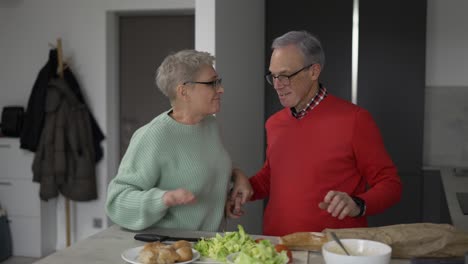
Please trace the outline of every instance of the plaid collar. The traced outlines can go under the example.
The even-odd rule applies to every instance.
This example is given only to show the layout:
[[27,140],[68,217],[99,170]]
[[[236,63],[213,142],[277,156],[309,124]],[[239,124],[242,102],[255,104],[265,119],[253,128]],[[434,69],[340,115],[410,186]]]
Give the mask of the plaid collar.
[[327,89],[320,84],[319,85],[319,89],[315,95],[311,100],[306,106],[305,108],[299,111],[296,111],[295,107],[290,108],[292,115],[298,120],[303,118],[306,114],[318,105],[327,95]]

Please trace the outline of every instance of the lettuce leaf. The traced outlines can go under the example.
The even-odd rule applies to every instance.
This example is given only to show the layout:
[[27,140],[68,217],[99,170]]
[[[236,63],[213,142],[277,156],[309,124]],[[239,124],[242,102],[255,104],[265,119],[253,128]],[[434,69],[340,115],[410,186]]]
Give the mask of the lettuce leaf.
[[283,264],[288,262],[289,260],[285,251],[283,251],[280,253],[276,252],[273,244],[268,240],[261,240],[260,242],[251,246],[244,247],[234,259],[234,264]]
[[243,248],[248,247],[255,245],[255,241],[247,234],[242,226],[238,225],[238,232],[226,232],[224,236],[217,233],[215,237],[209,238],[204,238],[195,244],[194,247],[203,256],[207,257],[221,261],[226,261],[226,256],[232,253],[240,252]]

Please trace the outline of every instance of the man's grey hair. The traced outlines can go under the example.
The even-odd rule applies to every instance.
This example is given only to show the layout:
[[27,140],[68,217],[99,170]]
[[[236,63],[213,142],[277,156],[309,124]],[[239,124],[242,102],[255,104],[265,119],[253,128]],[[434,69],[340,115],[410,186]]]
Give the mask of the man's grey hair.
[[169,98],[171,102],[175,99],[176,93],[176,87],[181,84],[188,81],[193,81],[202,66],[213,66],[215,58],[210,53],[193,50],[182,50],[178,52],[167,56],[163,61],[157,70],[155,79],[157,87],[161,90],[161,92]]
[[306,31],[290,31],[281,36],[276,38],[273,42],[271,48],[274,49],[284,47],[289,45],[293,45],[297,46],[302,53],[304,58],[304,66],[312,64],[320,64],[321,68],[323,69],[325,62],[325,55],[321,44],[319,39]]

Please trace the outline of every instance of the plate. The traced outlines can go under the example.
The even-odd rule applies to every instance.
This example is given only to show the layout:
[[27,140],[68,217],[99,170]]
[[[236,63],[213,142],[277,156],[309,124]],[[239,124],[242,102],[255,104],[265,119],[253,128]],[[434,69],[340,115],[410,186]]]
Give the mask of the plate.
[[[138,261],[139,252],[143,249],[144,246],[138,246],[140,247],[131,248],[124,251],[121,255],[122,259],[129,263],[136,264],[142,264],[142,263]],[[200,258],[200,254],[197,250],[193,249],[192,248],[193,256],[192,260],[187,261],[183,262],[176,262],[176,264],[192,263],[193,262]]]

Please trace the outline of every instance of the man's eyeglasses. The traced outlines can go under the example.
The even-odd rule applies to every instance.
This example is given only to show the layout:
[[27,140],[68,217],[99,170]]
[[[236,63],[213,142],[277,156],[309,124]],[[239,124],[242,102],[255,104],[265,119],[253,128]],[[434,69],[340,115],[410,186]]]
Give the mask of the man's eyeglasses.
[[182,84],[184,85],[189,84],[203,84],[211,86],[214,90],[217,90],[220,86],[221,88],[222,83],[222,79],[220,78],[213,81],[207,82],[187,81]]
[[276,79],[283,85],[289,85],[290,83],[290,79],[302,71],[312,66],[314,64],[309,64],[311,65],[306,66],[295,72],[289,75],[276,75],[276,76],[271,73],[267,73],[269,74],[265,75],[265,78],[270,85],[274,85],[274,79]]

